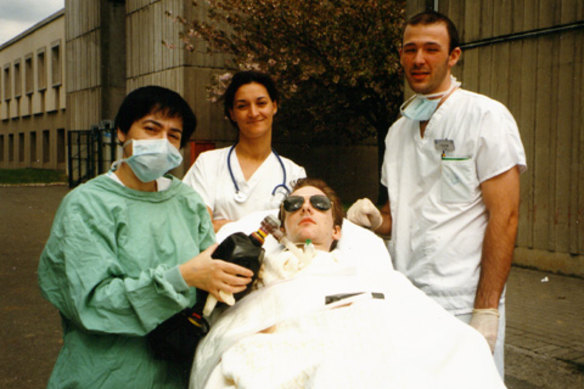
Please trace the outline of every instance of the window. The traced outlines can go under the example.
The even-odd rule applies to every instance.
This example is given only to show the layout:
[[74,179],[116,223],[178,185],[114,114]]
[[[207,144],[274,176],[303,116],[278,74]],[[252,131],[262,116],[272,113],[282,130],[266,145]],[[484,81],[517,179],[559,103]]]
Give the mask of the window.
[[52,87],[61,86],[61,57],[60,44],[60,40],[53,43],[51,49],[51,63]]
[[33,65],[33,61],[32,54],[30,54],[25,57],[25,64],[24,68],[25,74],[25,92],[28,96],[34,92],[34,82]]
[[50,162],[50,131],[48,130],[43,130],[43,141],[42,145],[43,159],[43,163],[47,163]]
[[22,91],[22,84],[21,65],[20,60],[18,60],[14,62],[14,97],[17,98],[21,97]]
[[19,137],[18,143],[19,141],[18,148],[18,161],[20,162],[24,162],[25,146],[25,134],[23,133],[19,133]]
[[60,163],[64,163],[65,161],[65,130],[63,129],[58,129],[57,132],[57,162]]
[[9,134],[8,145],[8,161],[11,162],[14,160],[14,136],[13,134]]
[[45,90],[47,86],[47,76],[45,60],[45,50],[44,48],[37,51],[37,67],[38,89],[40,91]]
[[36,141],[37,143],[36,133],[35,131],[31,131],[30,134],[30,162],[33,163],[37,162],[37,148]]
[[7,101],[11,99],[11,85],[10,68],[10,64],[8,64],[4,66],[4,95],[4,99]]

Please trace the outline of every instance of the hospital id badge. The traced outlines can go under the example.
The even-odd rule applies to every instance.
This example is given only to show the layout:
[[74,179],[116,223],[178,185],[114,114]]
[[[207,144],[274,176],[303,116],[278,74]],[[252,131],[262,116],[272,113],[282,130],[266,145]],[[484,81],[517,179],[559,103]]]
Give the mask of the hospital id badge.
[[434,141],[435,147],[438,151],[445,152],[452,152],[455,150],[454,141],[450,139],[435,139]]

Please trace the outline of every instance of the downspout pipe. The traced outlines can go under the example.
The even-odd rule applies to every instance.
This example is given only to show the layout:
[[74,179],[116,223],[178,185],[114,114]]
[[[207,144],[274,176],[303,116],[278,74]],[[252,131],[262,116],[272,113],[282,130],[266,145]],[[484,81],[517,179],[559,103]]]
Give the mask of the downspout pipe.
[[584,29],[584,21],[580,21],[576,22],[547,28],[536,29],[528,31],[503,35],[495,37],[483,39],[461,44],[460,47],[463,50],[471,49],[479,47],[487,46],[499,43],[504,43],[518,40],[541,37],[542,36],[577,30]]

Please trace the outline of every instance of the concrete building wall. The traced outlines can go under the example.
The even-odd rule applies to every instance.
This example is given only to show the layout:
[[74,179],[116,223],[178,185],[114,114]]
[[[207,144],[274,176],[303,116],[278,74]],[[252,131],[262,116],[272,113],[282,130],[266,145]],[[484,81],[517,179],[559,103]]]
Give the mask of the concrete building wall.
[[57,169],[65,170],[66,162],[66,92],[65,67],[66,59],[64,29],[64,11],[59,11],[11,40],[0,46],[0,168],[20,168],[27,167]]
[[125,6],[123,1],[103,0],[66,0],[66,43],[68,58],[67,69],[68,129],[73,130],[88,129],[104,120],[112,120],[126,92]]
[[[184,97],[190,104],[197,117],[198,125],[192,140],[199,143],[209,143],[216,147],[232,142],[235,137],[235,133],[223,116],[221,107],[217,104],[213,104],[207,99],[206,86],[210,84],[213,74],[224,70],[224,55],[210,55],[200,48],[192,54],[183,49],[178,36],[183,27],[167,14],[180,15],[189,20],[197,13],[203,13],[200,9],[192,7],[191,2],[186,0],[160,0],[156,1],[138,0],[131,0],[126,3],[127,79],[126,87],[127,92],[144,85],[158,85],[167,87],[176,91]],[[180,177],[187,171],[191,161],[191,149],[187,147],[184,151],[185,157],[185,164],[174,172]],[[171,48],[162,42],[164,41],[177,47]]]

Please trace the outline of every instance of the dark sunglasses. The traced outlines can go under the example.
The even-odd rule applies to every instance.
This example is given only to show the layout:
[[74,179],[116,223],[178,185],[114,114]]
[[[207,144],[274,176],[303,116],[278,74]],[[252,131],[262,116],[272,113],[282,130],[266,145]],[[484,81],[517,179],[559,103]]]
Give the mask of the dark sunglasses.
[[[294,212],[300,209],[303,205],[305,201],[305,197],[293,195],[287,197],[283,202],[283,208],[288,212]],[[332,203],[330,199],[324,195],[312,195],[309,199],[312,206],[316,209],[320,211],[326,211],[332,208]]]

